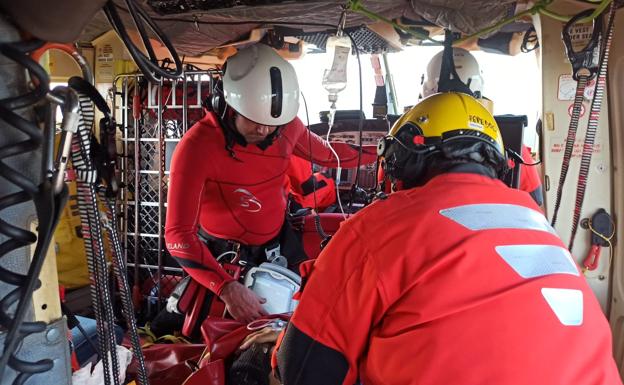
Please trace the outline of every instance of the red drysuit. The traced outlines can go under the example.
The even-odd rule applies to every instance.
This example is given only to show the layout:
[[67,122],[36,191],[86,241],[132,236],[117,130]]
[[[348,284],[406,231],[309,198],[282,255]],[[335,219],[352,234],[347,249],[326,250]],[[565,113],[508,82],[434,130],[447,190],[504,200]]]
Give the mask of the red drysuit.
[[311,161],[293,155],[287,174],[288,178],[287,183],[294,200],[303,207],[313,208],[319,211],[321,211],[336,202],[336,188],[335,181],[319,172],[312,173]]
[[277,353],[279,375],[284,385],[336,384],[353,385],[359,377],[362,384],[558,385],[609,385],[621,383],[612,355],[610,329],[597,301],[570,255],[535,203],[526,193],[506,187],[502,182],[479,174],[464,171],[439,175],[421,187],[398,192],[372,204],[344,223],[315,262],[298,306]]
[[[543,194],[540,176],[536,166],[521,165],[520,178],[519,186],[520,190],[528,192],[540,206],[543,204]],[[522,144],[522,158],[525,164],[534,164],[535,162],[528,147]]]
[[[285,219],[286,195],[284,188],[285,173],[289,166],[292,154],[312,160],[318,164],[331,167],[336,165],[336,160],[326,142],[306,128],[298,118],[284,126],[274,142],[264,150],[255,145],[233,144],[233,157],[225,148],[225,136],[213,113],[208,113],[204,118],[192,127],[178,144],[171,163],[165,236],[168,250],[196,281],[218,294],[225,283],[233,280],[220,266],[203,242],[198,239],[197,233],[200,226],[207,233],[218,238],[234,240],[246,245],[261,245],[273,239],[279,232]],[[357,165],[358,150],[345,143],[331,143],[341,160],[341,166],[350,167]],[[364,148],[362,159],[363,164],[374,162],[377,158],[374,146]]]

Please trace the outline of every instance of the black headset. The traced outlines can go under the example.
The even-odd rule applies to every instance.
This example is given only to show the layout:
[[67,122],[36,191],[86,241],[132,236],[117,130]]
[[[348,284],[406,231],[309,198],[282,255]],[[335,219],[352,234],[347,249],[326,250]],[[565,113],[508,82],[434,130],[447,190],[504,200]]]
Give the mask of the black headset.
[[211,81],[212,83],[212,88],[210,93],[203,102],[203,106],[209,111],[213,112],[221,122],[224,118],[227,110],[227,105],[225,101],[223,86],[223,77],[225,73],[227,65],[227,62],[223,64],[221,72],[221,78],[213,77]]
[[[232,127],[232,122],[228,122],[226,118],[228,107],[225,98],[223,87],[222,77],[213,81],[212,91],[204,101],[203,106],[209,111],[213,112],[216,116],[224,131],[226,138],[230,138],[242,144],[246,144],[245,139]],[[278,117],[282,114],[283,90],[281,73],[277,67],[271,67],[269,73],[271,81],[272,96],[271,101],[271,116]],[[256,145],[264,150],[272,144],[275,139],[280,133],[283,126],[278,126],[278,128],[261,142]],[[222,71],[222,76],[225,76],[226,66],[225,62]]]
[[220,120],[224,119],[226,113],[227,107],[225,100],[223,89],[223,81],[220,79],[216,80],[213,80],[213,85],[212,89],[210,93],[204,102],[204,107],[208,110],[214,113]]
[[404,180],[410,178],[420,178],[424,170],[424,160],[429,156],[438,150],[439,140],[429,140],[429,143],[422,143],[422,145],[415,146],[412,141],[415,136],[422,136],[424,132],[415,124],[408,121],[398,130],[396,136],[388,135],[380,139],[377,149],[378,156],[385,158],[384,163],[384,170],[387,175],[395,179]]

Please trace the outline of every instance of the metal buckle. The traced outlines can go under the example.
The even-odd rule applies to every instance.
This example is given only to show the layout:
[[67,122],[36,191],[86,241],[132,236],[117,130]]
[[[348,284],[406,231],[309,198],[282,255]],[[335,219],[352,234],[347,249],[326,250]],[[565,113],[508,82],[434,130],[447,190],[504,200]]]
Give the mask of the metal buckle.
[[573,77],[577,82],[579,76],[586,76],[588,80],[596,76],[599,68],[600,45],[603,28],[602,14],[595,18],[593,22],[593,27],[590,39],[585,47],[579,51],[575,51],[570,33],[572,28],[579,20],[592,14],[593,8],[583,11],[571,18],[562,30],[562,35],[567,55],[573,68]]
[[265,251],[267,259],[270,262],[274,259],[281,255],[281,247],[279,243],[274,247],[272,248],[265,248]]
[[268,262],[276,264],[283,267],[287,267],[288,262],[286,258],[281,254],[281,246],[278,242],[275,247],[269,248],[270,247],[265,248],[265,252],[266,256]]

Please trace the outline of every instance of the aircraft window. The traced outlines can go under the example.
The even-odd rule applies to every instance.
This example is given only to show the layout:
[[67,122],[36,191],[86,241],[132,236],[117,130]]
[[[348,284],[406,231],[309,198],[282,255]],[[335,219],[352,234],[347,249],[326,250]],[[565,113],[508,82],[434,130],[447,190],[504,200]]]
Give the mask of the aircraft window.
[[[480,65],[484,80],[483,95],[494,101],[494,114],[504,114],[527,115],[528,123],[524,133],[524,143],[535,150],[537,146],[537,137],[535,129],[541,102],[540,79],[537,59],[534,52],[510,56],[476,51],[472,51]],[[400,52],[388,54],[388,61],[394,82],[399,113],[403,113],[403,108],[417,103],[421,87],[421,75],[425,73],[429,61],[442,47],[409,47]],[[323,68],[327,66],[328,57],[323,54],[309,54],[299,60],[291,61],[297,73],[301,89],[307,100],[310,124],[320,123],[319,111],[328,110],[330,105],[327,99],[327,94],[321,85]],[[348,63],[348,81],[346,89],[338,94],[337,110],[357,110],[359,106],[359,75],[356,55],[350,55]],[[372,104],[375,93],[374,75],[369,55],[361,55],[363,91],[363,110],[367,118],[372,117]],[[305,124],[306,118],[305,106],[302,102],[298,115]]]
[[[320,122],[319,112],[329,110],[330,104],[327,98],[328,94],[322,86],[323,69],[328,66],[329,57],[324,54],[308,54],[301,59],[291,61],[296,71],[301,90],[306,98],[311,125]],[[348,60],[347,75],[347,86],[342,92],[338,93],[338,99],[336,104],[337,110],[359,110],[359,73],[356,55],[350,55]],[[372,118],[372,104],[375,93],[374,73],[371,64],[370,55],[361,54],[363,93],[363,111],[367,118]],[[304,103],[301,104],[298,115],[301,120],[306,124],[306,113]]]
[[[535,52],[523,53],[514,56],[510,56],[479,51],[471,51],[479,63],[483,79],[483,95],[494,102],[494,115],[503,114],[526,115],[528,119],[528,124],[524,131],[524,143],[535,151],[537,147],[537,137],[535,129],[539,112],[541,108],[541,96],[540,73],[538,67],[538,62]],[[408,47],[401,52],[388,55],[389,63],[393,75],[397,95],[400,107],[413,104],[417,101],[421,86],[421,74],[426,73],[426,67],[430,59],[443,48],[440,47]]]

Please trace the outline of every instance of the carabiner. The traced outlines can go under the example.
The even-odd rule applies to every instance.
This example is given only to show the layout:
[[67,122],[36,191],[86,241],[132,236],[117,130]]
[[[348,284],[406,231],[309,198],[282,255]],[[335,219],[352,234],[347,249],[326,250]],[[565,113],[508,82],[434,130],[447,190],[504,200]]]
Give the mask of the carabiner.
[[270,318],[268,319],[259,319],[251,322],[247,325],[247,329],[251,331],[255,331],[263,329],[269,327],[275,331],[280,331],[284,329],[287,324],[287,322],[279,318]]
[[48,98],[55,104],[62,104],[63,108],[63,119],[61,127],[62,133],[60,142],[54,166],[55,170],[53,176],[52,184],[55,194],[59,194],[62,190],[64,185],[65,174],[70,157],[72,141],[72,136],[77,132],[80,117],[79,113],[80,108],[78,95],[73,89],[63,86],[58,86],[48,94]]
[[601,40],[603,29],[602,15],[597,16],[593,21],[591,36],[585,47],[579,51],[575,51],[570,32],[577,21],[592,14],[594,9],[587,9],[574,16],[567,22],[562,31],[562,37],[565,47],[567,55],[572,65],[573,71],[572,75],[574,80],[578,81],[579,75],[587,76],[588,80],[596,76],[599,68],[599,63]]

